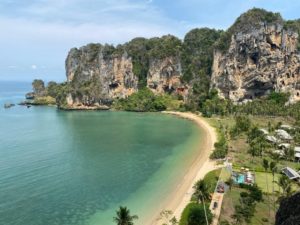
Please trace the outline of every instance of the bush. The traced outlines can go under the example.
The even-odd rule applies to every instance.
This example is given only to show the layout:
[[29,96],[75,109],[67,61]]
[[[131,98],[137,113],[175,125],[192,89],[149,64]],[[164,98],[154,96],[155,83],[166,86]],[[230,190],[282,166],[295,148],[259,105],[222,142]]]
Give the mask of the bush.
[[140,90],[136,93],[133,94],[126,99],[122,99],[114,101],[113,107],[120,110],[132,111],[141,112],[151,111],[153,112],[158,111],[162,111],[167,109],[167,105],[162,96],[155,96],[153,92],[147,88],[143,88],[145,89]]
[[[201,224],[206,225],[206,223],[203,205],[201,204],[193,203],[189,203],[185,208],[183,211],[179,224],[180,225],[203,225]],[[210,206],[206,205],[206,209],[209,223],[211,223],[213,217],[209,209],[209,207]]]
[[228,152],[228,144],[224,133],[221,133],[220,138],[220,140],[214,144],[215,149],[211,155],[210,156],[211,159],[221,159],[225,157],[226,157],[226,156]]

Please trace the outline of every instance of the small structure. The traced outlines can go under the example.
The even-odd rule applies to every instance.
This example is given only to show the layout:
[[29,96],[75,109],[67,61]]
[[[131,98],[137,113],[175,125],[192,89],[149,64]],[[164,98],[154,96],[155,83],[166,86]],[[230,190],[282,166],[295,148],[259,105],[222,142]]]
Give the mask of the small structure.
[[250,185],[254,184],[254,175],[249,171],[245,172],[233,172],[232,175],[232,180],[235,182],[233,183],[240,184],[246,184]]
[[284,150],[275,150],[272,152],[280,156],[281,158],[285,156],[285,154]]
[[276,135],[281,139],[287,141],[291,141],[293,139],[291,135],[286,131],[282,129],[277,129],[279,130],[275,130]]
[[282,169],[282,173],[283,173],[291,180],[296,180],[300,179],[300,175],[293,169],[289,167],[286,167]]
[[290,130],[294,129],[293,128],[292,126],[288,125],[281,125],[280,128],[287,131]]
[[265,129],[262,128],[258,130],[261,131],[264,135],[268,135],[270,133]]
[[285,150],[289,149],[291,145],[288,143],[283,143],[278,145],[279,149],[284,150]]
[[299,152],[300,154],[300,147],[298,146],[297,145],[294,149],[295,154],[297,152]]
[[269,135],[268,135],[264,138],[266,138],[266,140],[274,144],[278,143],[278,139],[276,137]]

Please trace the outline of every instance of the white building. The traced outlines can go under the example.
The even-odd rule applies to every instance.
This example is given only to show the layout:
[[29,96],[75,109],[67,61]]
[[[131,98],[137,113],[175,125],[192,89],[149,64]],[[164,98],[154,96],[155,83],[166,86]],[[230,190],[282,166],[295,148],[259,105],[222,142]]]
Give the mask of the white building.
[[281,139],[283,140],[290,141],[293,139],[291,135],[286,131],[282,129],[277,129],[279,130],[275,130],[276,135]]
[[267,135],[266,138],[266,140],[270,142],[275,144],[278,143],[278,139],[276,137],[269,135]]
[[270,133],[265,129],[262,128],[258,130],[261,131],[264,135],[268,135]]

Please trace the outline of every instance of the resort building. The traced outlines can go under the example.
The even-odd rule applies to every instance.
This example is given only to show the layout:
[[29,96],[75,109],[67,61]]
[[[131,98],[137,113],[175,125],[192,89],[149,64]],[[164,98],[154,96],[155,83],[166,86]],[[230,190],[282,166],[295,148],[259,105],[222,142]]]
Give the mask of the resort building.
[[282,158],[286,155],[285,154],[284,150],[273,150],[273,154],[274,153],[278,155]]
[[288,125],[281,125],[280,128],[284,130],[290,130],[294,129],[292,126]]
[[300,147],[296,147],[295,146],[294,151],[295,160],[299,162],[300,160]]
[[275,130],[275,132],[278,138],[279,137],[281,140],[290,141],[293,139],[291,135],[286,131],[282,129],[277,129],[279,130]]
[[262,128],[258,130],[261,131],[264,135],[268,135],[270,133],[265,129]]
[[274,144],[278,143],[278,139],[276,137],[269,135],[267,135],[266,138],[266,140]]
[[278,145],[279,149],[284,150],[288,149],[292,146],[288,143],[283,143]]
[[282,173],[283,173],[291,180],[298,180],[300,179],[300,175],[293,169],[289,167],[286,167],[282,169]]

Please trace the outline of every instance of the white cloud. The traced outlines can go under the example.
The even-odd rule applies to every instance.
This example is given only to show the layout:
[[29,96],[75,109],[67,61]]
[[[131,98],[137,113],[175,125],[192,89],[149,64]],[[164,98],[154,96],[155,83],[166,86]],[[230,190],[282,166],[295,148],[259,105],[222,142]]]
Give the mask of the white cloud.
[[35,65],[31,65],[31,69],[36,70],[37,68],[37,66]]

